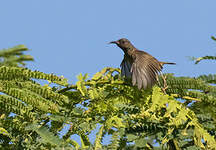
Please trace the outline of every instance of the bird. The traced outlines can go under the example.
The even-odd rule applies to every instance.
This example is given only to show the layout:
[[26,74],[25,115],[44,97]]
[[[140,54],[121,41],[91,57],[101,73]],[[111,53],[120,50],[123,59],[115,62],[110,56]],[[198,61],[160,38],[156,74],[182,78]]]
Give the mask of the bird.
[[140,89],[145,89],[152,88],[155,84],[157,82],[158,76],[162,69],[164,64],[169,64],[174,65],[177,63],[167,62],[163,62],[159,61],[154,57],[148,53],[144,51],[138,50],[129,40],[125,38],[121,38],[120,40],[114,41],[109,42],[109,44],[115,44],[120,48],[122,49],[124,53],[124,57],[120,65],[121,69],[121,75],[132,79],[132,85],[135,86],[135,85]]

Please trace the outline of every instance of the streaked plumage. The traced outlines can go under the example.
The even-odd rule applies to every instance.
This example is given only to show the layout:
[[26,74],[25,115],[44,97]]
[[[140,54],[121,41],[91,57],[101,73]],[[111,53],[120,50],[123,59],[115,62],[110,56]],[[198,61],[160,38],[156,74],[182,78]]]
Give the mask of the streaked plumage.
[[156,83],[158,74],[162,69],[163,64],[176,64],[174,63],[160,62],[155,58],[149,54],[143,51],[138,50],[132,45],[130,41],[124,38],[121,39],[117,41],[115,41],[110,42],[110,43],[114,43],[118,45],[124,52],[124,58],[122,62],[121,63],[121,72],[122,76],[125,76],[129,78],[132,78],[132,84],[137,86],[140,90],[142,88],[145,89],[150,88]]

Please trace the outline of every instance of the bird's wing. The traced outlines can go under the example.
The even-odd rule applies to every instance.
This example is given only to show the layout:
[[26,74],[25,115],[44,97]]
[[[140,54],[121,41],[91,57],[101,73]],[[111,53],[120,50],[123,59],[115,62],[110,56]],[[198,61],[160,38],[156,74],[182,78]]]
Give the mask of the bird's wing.
[[124,59],[122,61],[120,67],[121,65],[121,75],[127,77],[127,78],[131,78],[131,69],[132,63],[129,58],[128,59],[126,55],[124,55]]
[[157,77],[158,73],[162,68],[162,67],[158,61],[153,57],[147,53],[142,51],[136,51],[134,56],[134,60],[131,67],[132,79],[132,83],[133,85],[137,85],[139,89],[143,88],[145,89],[153,86],[157,80]]

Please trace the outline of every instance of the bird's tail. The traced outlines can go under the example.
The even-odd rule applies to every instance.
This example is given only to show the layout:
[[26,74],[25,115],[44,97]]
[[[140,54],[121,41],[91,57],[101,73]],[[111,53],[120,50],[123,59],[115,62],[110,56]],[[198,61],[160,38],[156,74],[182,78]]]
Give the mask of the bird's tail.
[[166,62],[160,62],[161,65],[167,64],[176,65],[176,63]]

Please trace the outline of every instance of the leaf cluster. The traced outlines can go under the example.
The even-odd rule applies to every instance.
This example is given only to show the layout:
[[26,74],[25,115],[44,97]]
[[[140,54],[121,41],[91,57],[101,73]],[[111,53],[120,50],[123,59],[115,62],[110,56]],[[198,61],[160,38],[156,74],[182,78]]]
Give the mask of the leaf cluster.
[[[23,46],[18,46],[13,48],[3,50],[0,54],[1,59],[0,74],[0,148],[11,149],[98,149],[168,149],[183,149],[187,150],[194,149],[216,149],[215,135],[216,127],[215,105],[216,97],[216,75],[202,75],[198,77],[176,77],[172,74],[165,74],[167,87],[165,91],[160,89],[164,82],[163,78],[159,76],[159,83],[151,89],[144,90],[140,90],[136,87],[131,85],[131,81],[122,77],[119,69],[106,67],[89,79],[87,74],[77,76],[78,80],[75,84],[69,84],[65,78],[54,75],[28,69],[23,67],[26,61],[33,60],[33,58],[29,59],[22,52],[28,49]],[[96,139],[91,139],[92,132],[96,132]],[[110,138],[110,142],[104,142],[108,134]],[[80,143],[72,137],[80,136]]]

